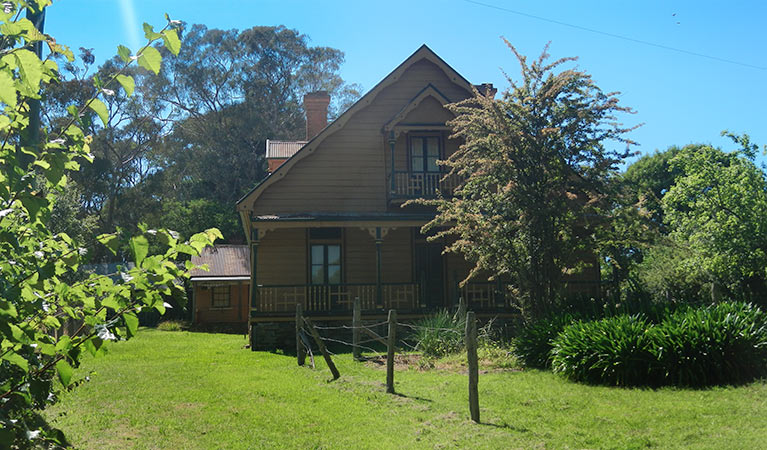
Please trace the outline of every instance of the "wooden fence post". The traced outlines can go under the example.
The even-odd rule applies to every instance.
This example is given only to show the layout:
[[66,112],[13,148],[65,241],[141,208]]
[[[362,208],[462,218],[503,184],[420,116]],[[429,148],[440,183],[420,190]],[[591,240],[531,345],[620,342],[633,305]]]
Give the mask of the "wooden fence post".
[[296,342],[297,362],[299,366],[303,366],[305,364],[306,352],[302,341],[301,332],[303,328],[303,307],[302,303],[296,303],[296,318],[295,316],[296,324],[295,323],[296,331]]
[[469,394],[469,407],[472,421],[480,423],[480,415],[478,397],[478,368],[477,345],[477,331],[475,313],[472,311],[468,311],[466,319],[466,330],[465,343],[467,352],[468,368]]
[[394,386],[394,360],[395,354],[396,332],[396,310],[389,310],[388,319],[387,357],[387,375],[386,380],[387,388],[386,392],[391,394],[395,393]]
[[361,331],[360,329],[362,325],[361,318],[361,303],[359,297],[355,297],[353,305],[353,317],[352,321],[353,333],[353,356],[354,360],[361,360],[361,351],[359,346],[360,342],[360,337]]
[[467,311],[467,307],[466,302],[462,294],[459,298],[459,303],[457,312],[457,316],[459,320],[463,320],[466,316]]
[[308,317],[304,317],[304,321],[307,325],[311,334],[318,346],[333,376],[333,380],[337,379],[341,376],[333,361],[325,345],[315,327],[313,323]]

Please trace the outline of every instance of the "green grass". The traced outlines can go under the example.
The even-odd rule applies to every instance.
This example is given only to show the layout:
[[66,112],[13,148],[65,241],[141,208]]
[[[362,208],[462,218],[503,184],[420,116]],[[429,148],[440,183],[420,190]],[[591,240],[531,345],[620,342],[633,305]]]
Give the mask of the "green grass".
[[297,366],[294,357],[244,350],[243,336],[142,330],[134,340],[111,345],[107,356],[87,360],[78,372],[81,377],[90,374],[90,381],[62,396],[61,402],[45,412],[48,419],[63,430],[77,448],[338,448],[713,448],[760,448],[767,440],[767,383],[759,382],[740,387],[726,387],[703,390],[662,389],[658,390],[609,388],[574,384],[545,371],[493,371],[480,375],[480,403],[483,425],[468,421],[467,376],[459,372],[405,370],[395,373],[397,396],[384,394],[385,371],[352,361],[349,354],[334,358],[343,377],[329,384],[329,372],[319,359],[317,370]]

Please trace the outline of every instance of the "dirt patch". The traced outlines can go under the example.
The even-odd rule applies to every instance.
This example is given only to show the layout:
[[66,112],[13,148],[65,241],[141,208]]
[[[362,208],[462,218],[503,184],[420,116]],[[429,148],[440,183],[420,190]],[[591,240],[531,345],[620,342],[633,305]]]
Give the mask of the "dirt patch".
[[[394,358],[394,368],[398,371],[412,370],[423,371],[433,370],[465,374],[469,372],[465,362],[457,359],[435,359],[416,354],[397,354]],[[523,370],[518,367],[498,367],[496,362],[492,360],[483,359],[479,361],[481,374],[501,372],[516,372]],[[387,358],[386,354],[381,356],[370,357],[365,360],[365,364],[369,367],[386,370]]]
[[[411,369],[424,370],[420,368],[425,359],[422,355],[408,354],[401,355],[395,354],[394,361],[395,370],[407,370]],[[387,355],[381,355],[379,356],[371,357],[367,358],[365,362],[368,366],[386,370],[387,359]]]

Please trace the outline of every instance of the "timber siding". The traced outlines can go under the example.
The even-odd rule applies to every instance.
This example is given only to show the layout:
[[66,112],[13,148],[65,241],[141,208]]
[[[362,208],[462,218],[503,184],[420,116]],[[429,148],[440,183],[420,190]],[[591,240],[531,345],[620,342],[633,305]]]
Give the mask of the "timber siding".
[[[429,60],[422,59],[409,67],[396,82],[383,89],[371,103],[353,115],[341,128],[334,131],[309,155],[300,160],[275,183],[267,187],[256,200],[253,210],[255,215],[300,213],[309,211],[316,212],[345,212],[362,213],[385,212],[388,206],[387,165],[389,154],[386,138],[382,132],[382,127],[424,88],[426,80],[453,102],[470,97],[471,93],[448,78],[444,71]],[[437,109],[436,122],[442,123],[451,116],[436,100],[426,99],[407,117],[435,123],[434,113]],[[405,133],[399,137],[399,164],[406,164]]]
[[[225,323],[230,324],[243,322],[247,320],[249,312],[249,284],[246,282],[222,282],[216,283],[212,282],[210,283],[195,283],[194,292],[195,323]],[[213,307],[211,300],[213,287],[228,287],[230,303],[228,307]]]
[[259,285],[265,283],[272,284],[307,284],[307,272],[305,268],[307,263],[307,247],[306,230],[301,228],[277,229],[267,232],[260,242],[259,249],[259,259],[267,262],[257,265]]

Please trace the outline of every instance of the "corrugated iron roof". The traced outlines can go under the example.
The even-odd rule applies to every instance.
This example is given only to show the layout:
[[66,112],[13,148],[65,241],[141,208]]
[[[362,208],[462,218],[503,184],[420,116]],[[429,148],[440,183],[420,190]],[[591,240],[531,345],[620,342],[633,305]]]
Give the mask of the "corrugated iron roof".
[[305,145],[308,141],[292,141],[270,140],[266,140],[266,158],[289,158],[295,154],[299,149]]
[[191,262],[196,265],[208,264],[209,271],[205,271],[200,269],[196,269],[191,272],[191,278],[202,277],[208,278],[213,277],[241,277],[250,276],[250,262],[248,245],[228,245],[227,244],[204,248],[201,255],[192,257]]

